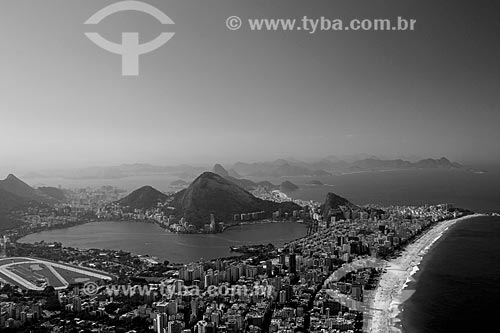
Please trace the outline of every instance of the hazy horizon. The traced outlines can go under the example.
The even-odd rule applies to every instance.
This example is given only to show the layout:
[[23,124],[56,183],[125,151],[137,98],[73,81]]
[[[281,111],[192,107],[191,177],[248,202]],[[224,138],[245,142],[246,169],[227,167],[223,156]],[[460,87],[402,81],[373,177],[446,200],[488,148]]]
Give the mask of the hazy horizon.
[[[0,173],[15,173],[40,170],[143,163],[158,165],[233,163],[272,160],[290,156],[301,160],[362,152],[383,157],[415,156],[437,158],[444,156],[463,164],[500,163],[500,130],[500,94],[500,47],[498,32],[500,27],[493,1],[483,0],[473,6],[464,1],[397,0],[371,1],[316,1],[314,7],[303,1],[226,0],[200,1],[189,0],[147,1],[167,14],[176,24],[167,28],[176,34],[166,45],[151,53],[140,57],[140,77],[120,76],[120,56],[101,49],[84,37],[84,32],[97,31],[110,40],[118,41],[123,31],[139,31],[142,43],[155,38],[165,28],[146,14],[130,12],[114,14],[93,28],[82,24],[93,14],[113,1],[94,0],[41,2],[25,0],[5,0],[0,15],[0,27],[3,32],[0,113]],[[305,32],[257,32],[246,29],[230,32],[225,25],[226,18],[232,15],[248,18],[299,18],[303,16],[337,18],[394,18],[399,16],[417,19],[416,32],[322,32],[312,35]]]
[[[65,178],[64,173],[71,171],[101,169],[137,165],[160,167],[169,167],[176,168],[184,166],[196,169],[205,169],[210,172],[215,164],[219,164],[228,169],[239,162],[251,164],[254,163],[271,163],[280,160],[285,160],[292,164],[305,165],[310,165],[309,163],[318,162],[328,157],[335,157],[342,161],[353,162],[371,158],[385,160],[393,160],[400,159],[411,162],[417,162],[421,160],[431,158],[431,159],[448,158],[447,156],[418,156],[412,155],[380,156],[364,153],[359,154],[337,155],[331,154],[323,156],[313,157],[305,157],[301,159],[291,156],[284,157],[284,156],[261,160],[244,159],[240,160],[232,160],[228,159],[222,160],[208,160],[198,163],[187,162],[177,163],[150,163],[142,161],[97,165],[86,165],[48,168],[33,168],[25,167],[21,168],[10,166],[6,166],[0,165],[0,180],[11,174],[21,178],[27,176],[31,178],[38,178],[37,174],[46,177],[50,177],[55,176]],[[466,168],[475,168],[479,170],[493,171],[497,173],[500,163],[463,162],[450,159],[451,162],[456,162],[461,164]],[[345,172],[342,169],[338,172]],[[75,179],[82,177],[78,176]]]

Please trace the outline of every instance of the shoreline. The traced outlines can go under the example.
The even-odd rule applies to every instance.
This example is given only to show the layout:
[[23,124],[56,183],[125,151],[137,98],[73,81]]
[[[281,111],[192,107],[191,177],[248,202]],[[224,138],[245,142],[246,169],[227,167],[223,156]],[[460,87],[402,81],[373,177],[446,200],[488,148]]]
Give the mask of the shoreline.
[[[35,244],[43,241],[47,244],[57,242],[62,243],[63,247],[71,247],[80,250],[85,250],[94,249],[106,251],[124,251],[129,253],[134,256],[146,256],[155,257],[175,263],[179,263],[186,264],[198,262],[206,256],[200,254],[199,257],[186,260],[171,256],[169,253],[153,252],[152,248],[142,249],[125,249],[122,247],[116,247],[112,248],[104,247],[100,244],[85,245],[79,244],[67,244],[62,239],[53,240],[46,236],[36,239],[26,240],[26,238],[38,234],[69,229],[91,224],[121,223],[138,224],[148,224],[158,229],[159,234],[167,236],[179,241],[177,237],[181,237],[181,243],[184,236],[189,237],[187,242],[193,242],[193,239],[199,239],[194,242],[204,241],[205,239],[220,238],[226,239],[229,236],[228,240],[221,245],[214,246],[225,249],[218,255],[207,260],[223,259],[240,257],[244,254],[238,253],[230,252],[230,245],[266,245],[270,243],[278,247],[306,236],[307,231],[306,224],[297,222],[277,221],[272,221],[252,223],[247,223],[239,225],[235,225],[234,229],[230,228],[221,233],[177,233],[159,227],[157,223],[133,220],[127,221],[93,221],[88,223],[61,228],[46,230],[42,230],[25,235],[15,240],[16,243],[23,244]],[[239,240],[239,234],[248,230],[254,230],[259,234],[265,235],[266,225],[275,225],[278,230],[288,230],[292,223],[299,233],[297,238],[281,240],[281,236],[274,237],[271,241],[266,241],[262,242],[262,238],[251,240]],[[226,235],[232,231],[231,235]]]
[[142,223],[155,224],[166,232],[172,234],[195,235],[207,235],[224,234],[225,231],[237,227],[247,226],[254,225],[261,225],[277,223],[292,223],[307,224],[307,222],[301,221],[288,221],[268,220],[264,220],[244,222],[229,225],[225,227],[222,231],[216,232],[176,232],[165,227],[156,221],[152,220],[135,220],[132,219],[128,220],[103,220],[81,221],[73,223],[62,225],[58,225],[38,230],[30,230],[30,232],[23,234],[17,237],[12,241],[16,241],[25,237],[35,234],[48,231],[68,229],[79,226],[92,223],[124,222],[127,223]]
[[364,325],[364,331],[371,332],[401,332],[400,315],[403,303],[412,296],[415,291],[406,289],[409,283],[413,280],[412,276],[419,270],[419,266],[423,258],[435,242],[440,239],[449,228],[458,222],[487,215],[475,213],[476,214],[469,215],[454,219],[440,222],[426,232],[412,243],[407,245],[401,254],[396,258],[392,259],[386,263],[384,267],[386,271],[381,276],[371,301],[369,314]]

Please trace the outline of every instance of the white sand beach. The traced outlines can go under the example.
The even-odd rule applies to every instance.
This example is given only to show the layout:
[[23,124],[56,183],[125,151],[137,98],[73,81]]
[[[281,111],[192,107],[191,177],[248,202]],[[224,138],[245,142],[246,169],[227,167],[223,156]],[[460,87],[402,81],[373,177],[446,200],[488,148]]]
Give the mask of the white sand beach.
[[385,267],[387,271],[380,277],[379,283],[372,300],[368,317],[364,326],[366,331],[379,333],[398,332],[402,331],[396,326],[399,321],[397,317],[400,311],[399,306],[405,301],[410,298],[414,291],[405,289],[407,285],[412,279],[412,275],[418,271],[418,266],[423,258],[434,242],[440,238],[448,228],[460,221],[484,215],[480,214],[475,214],[459,218],[440,222],[427,231],[414,242],[408,245],[399,257],[389,261]]

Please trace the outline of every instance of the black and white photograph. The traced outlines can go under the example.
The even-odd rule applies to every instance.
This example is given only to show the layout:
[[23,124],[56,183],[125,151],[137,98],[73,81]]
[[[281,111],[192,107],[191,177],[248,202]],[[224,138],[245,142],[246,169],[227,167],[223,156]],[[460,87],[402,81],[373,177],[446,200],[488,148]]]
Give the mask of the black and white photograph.
[[500,2],[489,0],[0,0],[0,332],[47,333],[422,333],[495,331],[500,287]]

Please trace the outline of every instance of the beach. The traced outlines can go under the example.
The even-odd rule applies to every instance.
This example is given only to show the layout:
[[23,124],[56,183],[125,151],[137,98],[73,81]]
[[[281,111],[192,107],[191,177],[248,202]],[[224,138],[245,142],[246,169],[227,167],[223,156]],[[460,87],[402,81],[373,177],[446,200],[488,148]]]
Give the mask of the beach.
[[453,225],[458,222],[480,216],[485,216],[482,214],[475,214],[459,218],[440,222],[435,225],[421,236],[415,241],[407,246],[399,256],[387,262],[384,267],[386,271],[381,276],[377,287],[371,300],[370,309],[367,317],[365,321],[365,331],[370,332],[401,332],[398,316],[401,310],[400,307],[405,301],[411,297],[414,291],[406,289],[414,274],[419,270],[418,266],[422,260],[424,256],[435,242]]

